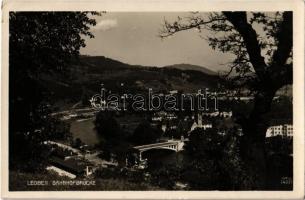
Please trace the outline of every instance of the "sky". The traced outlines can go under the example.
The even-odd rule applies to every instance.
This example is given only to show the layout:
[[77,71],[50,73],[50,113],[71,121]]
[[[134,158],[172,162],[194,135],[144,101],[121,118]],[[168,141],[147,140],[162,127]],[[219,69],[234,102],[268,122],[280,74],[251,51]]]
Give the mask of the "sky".
[[208,46],[208,42],[200,37],[209,33],[204,31],[200,33],[195,30],[182,31],[168,38],[162,39],[158,36],[164,20],[173,21],[179,16],[186,16],[191,13],[166,13],[152,12],[146,13],[135,12],[131,13],[117,12],[115,13],[106,13],[101,16],[96,17],[97,25],[91,29],[96,38],[90,39],[86,37],[86,47],[81,50],[81,54],[86,55],[99,56],[103,56],[131,64],[162,67],[168,65],[185,63],[190,64],[199,65],[215,71],[223,70],[227,70],[226,63],[232,60],[232,56],[226,53],[222,53],[214,50]]

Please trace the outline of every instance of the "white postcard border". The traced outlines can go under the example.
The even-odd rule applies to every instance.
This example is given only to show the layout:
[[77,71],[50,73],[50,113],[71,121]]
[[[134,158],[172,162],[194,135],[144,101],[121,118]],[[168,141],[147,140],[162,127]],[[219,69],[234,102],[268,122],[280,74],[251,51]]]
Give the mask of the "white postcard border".
[[[62,198],[93,199],[197,199],[303,199],[304,195],[304,2],[301,0],[250,0],[246,1],[242,0],[138,0],[91,0],[87,1],[81,0],[67,0],[63,1],[57,0],[48,1],[28,0],[9,0],[2,3],[2,75],[1,86],[2,90],[1,107],[1,158],[1,178],[2,184],[1,189],[3,198]],[[293,60],[294,64],[293,79],[293,124],[294,128],[293,149],[293,191],[205,191],[110,191],[96,191],[92,192],[84,191],[56,191],[52,192],[48,191],[43,192],[39,191],[13,192],[8,191],[8,103],[8,48],[9,44],[8,33],[8,12],[11,11],[110,11],[120,11],[124,12],[133,11],[151,11],[155,12],[162,11],[224,11],[222,10],[238,11],[242,10],[253,11],[276,11],[293,10]]]

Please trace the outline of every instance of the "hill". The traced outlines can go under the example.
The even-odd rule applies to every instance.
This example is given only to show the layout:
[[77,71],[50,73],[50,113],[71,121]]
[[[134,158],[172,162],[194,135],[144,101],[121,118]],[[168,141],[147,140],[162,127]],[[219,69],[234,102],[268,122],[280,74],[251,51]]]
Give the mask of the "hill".
[[196,65],[186,64],[176,64],[172,65],[164,66],[164,68],[173,68],[183,70],[189,70],[198,71],[206,74],[213,75],[217,75],[217,73],[216,72],[206,68],[206,67]]
[[[108,90],[115,92],[124,90],[124,92],[133,94],[138,93],[147,93],[149,88],[153,89],[153,92],[161,92],[165,93],[171,90],[178,90],[186,93],[189,92],[196,92],[200,89],[217,87],[218,83],[218,77],[204,72],[187,69],[185,64],[185,69],[178,69],[174,67],[165,67],[161,68],[150,66],[131,65],[102,56],[97,56],[93,57],[89,56],[79,56],[81,57],[68,67],[68,72],[65,74],[53,74],[55,75],[45,74],[42,75],[42,83],[47,90],[53,94],[53,99],[59,107],[63,107],[70,106],[82,100],[85,101],[89,99],[92,95],[100,92],[102,82]],[[121,83],[124,83],[124,88],[122,88]]]

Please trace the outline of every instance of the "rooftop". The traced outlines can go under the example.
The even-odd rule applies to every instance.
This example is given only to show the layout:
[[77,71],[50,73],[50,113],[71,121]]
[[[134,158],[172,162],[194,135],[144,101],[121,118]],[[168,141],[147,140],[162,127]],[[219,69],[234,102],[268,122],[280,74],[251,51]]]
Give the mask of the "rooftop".
[[58,167],[71,173],[79,175],[82,174],[88,165],[92,165],[89,163],[81,160],[73,159],[68,159],[64,160],[60,158],[54,156],[50,158],[50,163],[57,167]]

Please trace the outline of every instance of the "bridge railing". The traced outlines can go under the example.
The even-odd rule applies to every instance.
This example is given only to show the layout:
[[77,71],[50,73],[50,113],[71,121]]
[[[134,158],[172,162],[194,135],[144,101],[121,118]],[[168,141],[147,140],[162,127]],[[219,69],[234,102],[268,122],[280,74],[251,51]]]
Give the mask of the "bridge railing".
[[181,141],[176,140],[178,141],[165,142],[159,143],[148,144],[146,145],[135,146],[132,148],[138,149],[147,148],[159,146],[165,146],[172,145],[176,145]]

